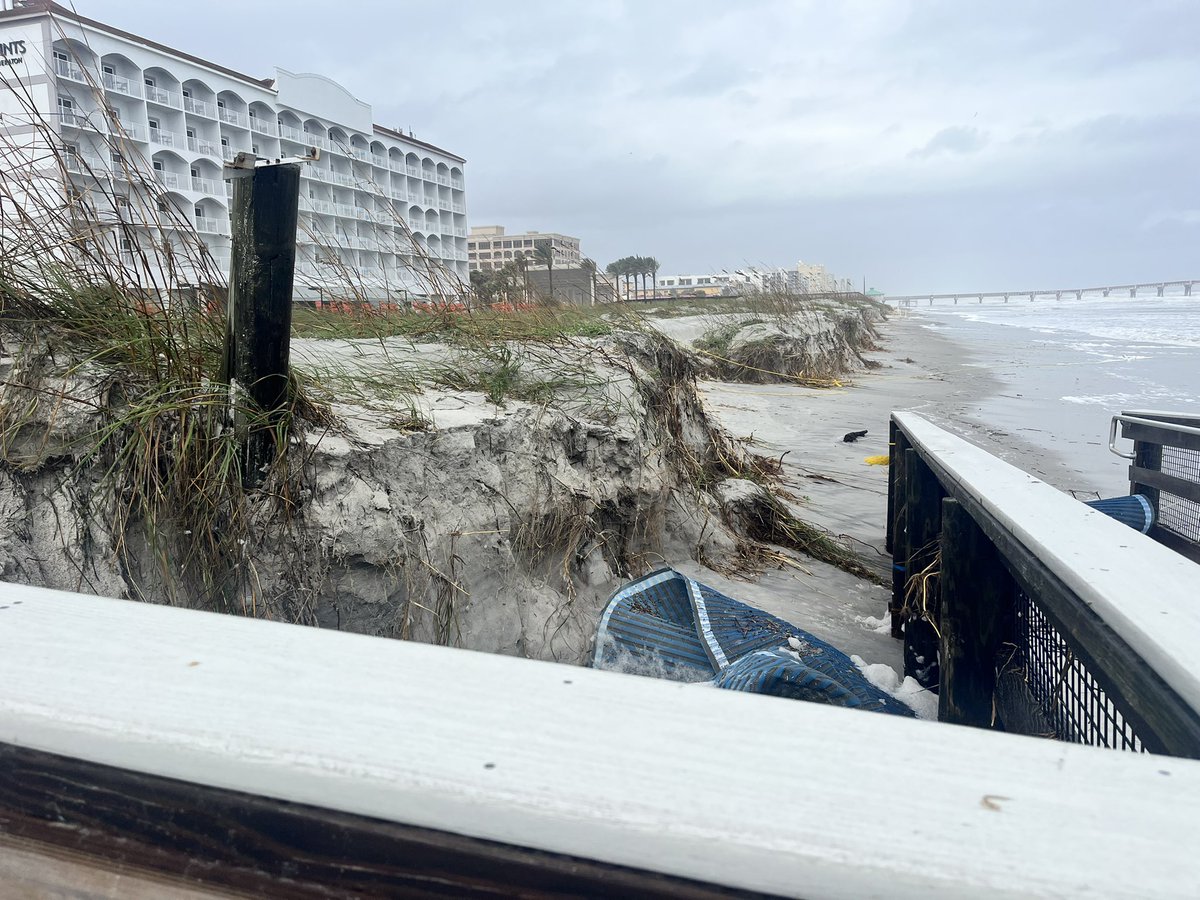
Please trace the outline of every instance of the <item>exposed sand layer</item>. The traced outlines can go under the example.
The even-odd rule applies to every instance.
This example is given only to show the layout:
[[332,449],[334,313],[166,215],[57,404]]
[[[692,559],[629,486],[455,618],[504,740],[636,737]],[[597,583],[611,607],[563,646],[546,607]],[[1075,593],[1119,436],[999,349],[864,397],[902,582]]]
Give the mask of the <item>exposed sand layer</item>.
[[[1015,455],[1027,451],[1007,435],[989,435],[954,418],[995,387],[982,369],[962,378],[960,350],[905,319],[884,325],[884,349],[865,353],[879,367],[858,372],[842,387],[824,389],[695,380],[696,358],[651,333],[572,341],[548,354],[501,359],[524,376],[552,376],[558,367],[591,373],[586,387],[561,389],[551,400],[494,402],[478,391],[424,385],[400,399],[349,397],[333,406],[346,427],[341,431],[310,430],[294,449],[306,473],[295,486],[296,507],[282,520],[260,502],[236,566],[253,568],[255,592],[245,611],[291,621],[563,661],[585,659],[603,601],[620,583],[657,565],[669,564],[733,596],[774,613],[870,663],[900,668],[900,647],[885,631],[886,589],[784,547],[772,550],[784,564],[747,579],[746,539],[723,507],[729,479],[746,479],[733,438],[747,438],[753,452],[782,459],[785,501],[796,516],[844,537],[881,576],[890,566],[882,553],[887,469],[863,464],[866,456],[887,453],[887,419],[893,409],[917,409]],[[91,426],[48,405],[35,408],[21,446],[36,453],[40,427],[56,453],[0,472],[0,507],[11,514],[0,547],[2,578],[121,596],[189,596],[146,547],[110,532],[100,509],[79,507],[79,498],[96,489],[98,472],[78,468],[64,439]],[[312,368],[352,366],[362,379],[419,378],[422,366],[467,364],[461,348],[390,341],[296,341],[296,359]],[[659,321],[658,329],[685,341],[712,329],[710,316]],[[850,364],[862,350],[822,318],[817,337]],[[1053,459],[1029,467],[1044,474],[1056,471]],[[866,437],[844,444],[844,433],[867,429]],[[62,390],[92,390],[87,380]]]

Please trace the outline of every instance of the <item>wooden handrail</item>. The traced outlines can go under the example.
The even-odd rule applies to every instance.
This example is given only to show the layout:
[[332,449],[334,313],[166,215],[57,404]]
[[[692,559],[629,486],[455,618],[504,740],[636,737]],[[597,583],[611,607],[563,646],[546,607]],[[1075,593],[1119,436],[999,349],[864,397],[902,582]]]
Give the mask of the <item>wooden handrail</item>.
[[[145,604],[3,584],[0,596],[0,735],[21,767],[0,764],[0,822],[28,822],[41,801],[54,825],[39,835],[84,851],[109,828],[128,827],[129,816],[96,822],[86,801],[55,804],[55,791],[85,791],[101,778],[105,804],[134,803],[141,818],[159,816],[160,865],[171,865],[171,850],[214,827],[220,841],[198,844],[190,876],[218,880],[223,867],[198,865],[243,847],[292,847],[303,829],[274,830],[272,815],[310,816],[315,826],[333,815],[555,854],[621,867],[624,889],[637,892],[628,871],[663,874],[736,889],[809,897],[1044,897],[1083,893],[1136,897],[1189,896],[1200,877],[1194,809],[1200,808],[1200,762],[1129,754],[593,670]],[[348,879],[365,848],[388,860],[376,832],[371,841],[315,844],[291,858],[293,884],[313,852],[335,852]],[[222,792],[216,808],[251,811],[209,823],[201,802],[176,815],[182,789]],[[647,893],[687,895],[685,888],[644,880]],[[155,779],[171,779],[170,801],[151,795]],[[499,863],[480,850],[472,877]],[[103,770],[70,775],[70,760]],[[559,867],[559,888],[570,889],[569,867]],[[401,853],[385,872],[404,877]]]
[[892,418],[900,434],[932,472],[946,495],[959,502],[997,547],[1019,584],[1040,602],[1060,629],[1088,659],[1106,689],[1120,696],[1162,744],[1153,748],[1193,756],[1200,755],[1200,664],[1195,649],[1200,646],[1200,566],[913,413],[894,413]]

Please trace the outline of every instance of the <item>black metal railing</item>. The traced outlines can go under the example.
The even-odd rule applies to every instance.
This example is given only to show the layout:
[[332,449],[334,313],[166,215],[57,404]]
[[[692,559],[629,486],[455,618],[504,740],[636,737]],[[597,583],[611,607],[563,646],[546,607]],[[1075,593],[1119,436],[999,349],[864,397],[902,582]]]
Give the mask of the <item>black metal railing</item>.
[[[891,607],[893,634],[904,641],[905,672],[939,694],[939,719],[1104,747],[1200,757],[1200,713],[1174,691],[1145,659],[1077,591],[1079,578],[1063,577],[1061,560],[1054,569],[1022,535],[1026,532],[995,512],[1006,498],[987,498],[986,491],[1020,483],[1018,473],[996,458],[994,469],[1008,473],[989,488],[986,474],[971,485],[959,469],[962,451],[942,452],[958,439],[910,414],[895,414],[892,421],[887,540],[895,566]],[[1065,505],[1062,509],[1085,545],[1095,521]],[[990,471],[993,458],[972,447],[974,474]],[[1168,496],[1159,482],[1158,505]],[[1103,541],[1103,528],[1097,526],[1096,542]]]

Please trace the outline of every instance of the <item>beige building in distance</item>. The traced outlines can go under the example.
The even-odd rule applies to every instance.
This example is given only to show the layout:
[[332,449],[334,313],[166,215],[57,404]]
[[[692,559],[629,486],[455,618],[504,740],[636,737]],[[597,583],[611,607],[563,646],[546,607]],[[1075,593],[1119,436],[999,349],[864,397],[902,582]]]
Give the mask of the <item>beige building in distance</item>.
[[480,226],[471,228],[467,240],[468,265],[470,271],[499,269],[506,263],[518,256],[533,256],[535,247],[540,243],[550,241],[554,251],[555,266],[566,268],[580,266],[582,260],[579,238],[557,233],[532,231],[506,235],[504,226]]

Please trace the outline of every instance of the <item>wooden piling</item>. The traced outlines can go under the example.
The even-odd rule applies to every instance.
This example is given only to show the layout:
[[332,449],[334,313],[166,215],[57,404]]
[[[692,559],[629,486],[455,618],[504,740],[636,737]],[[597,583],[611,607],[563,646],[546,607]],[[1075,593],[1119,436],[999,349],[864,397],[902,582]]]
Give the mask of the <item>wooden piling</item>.
[[904,514],[905,503],[904,470],[905,451],[909,445],[904,433],[892,423],[890,432],[889,493],[888,513],[889,521],[888,548],[892,554],[892,591],[889,607],[892,638],[903,639],[902,609],[904,604],[907,554]]
[[256,168],[248,175],[234,179],[231,270],[228,305],[224,378],[230,386],[233,421],[241,442],[240,455],[243,485],[250,489],[260,485],[277,452],[275,428],[288,404],[288,371],[300,175],[300,164],[286,163]]
[[941,556],[939,584],[941,648],[940,665],[939,721],[986,728],[994,726],[994,697],[997,685],[997,658],[1010,630],[1014,583],[995,546],[957,501],[947,498],[942,501]]
[[943,491],[936,477],[913,448],[904,451],[904,482],[905,560],[904,583],[906,597],[911,591],[923,606],[919,612],[910,608],[904,622],[904,673],[915,678],[925,687],[936,687],[938,683],[937,655],[939,642],[935,625],[938,615],[936,578],[921,582],[921,575],[935,559],[941,530],[940,517]]

